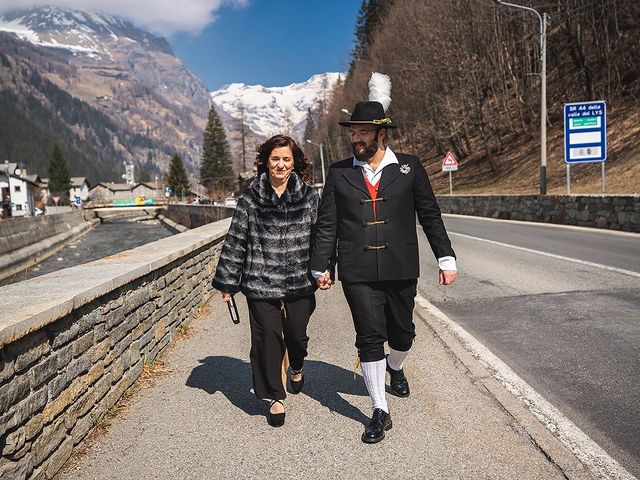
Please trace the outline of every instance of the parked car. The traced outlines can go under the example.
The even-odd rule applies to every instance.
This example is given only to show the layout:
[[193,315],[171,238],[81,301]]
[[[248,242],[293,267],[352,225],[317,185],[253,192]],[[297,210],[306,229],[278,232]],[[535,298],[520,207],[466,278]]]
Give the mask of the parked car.
[[224,201],[224,206],[226,207],[230,207],[235,208],[237,205],[237,200],[233,197],[226,197]]

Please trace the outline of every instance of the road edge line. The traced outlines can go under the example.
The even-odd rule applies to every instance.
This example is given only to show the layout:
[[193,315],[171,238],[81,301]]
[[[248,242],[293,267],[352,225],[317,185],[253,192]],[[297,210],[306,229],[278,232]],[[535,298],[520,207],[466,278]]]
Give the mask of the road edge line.
[[475,236],[452,231],[448,231],[449,235],[457,236],[473,240],[484,242],[506,248],[510,248],[528,253],[540,255],[587,266],[629,276],[640,277],[640,272],[633,271],[587,261],[542,251],[528,248]]
[[538,393],[486,347],[454,321],[423,297],[416,295],[416,313],[434,332],[438,337],[492,395],[511,416],[522,426],[536,446],[570,479],[603,478],[625,480],[638,480],[608,454],[578,427],[567,418],[554,406]]
[[616,230],[605,228],[601,228],[590,226],[583,226],[544,222],[540,221],[517,220],[507,219],[502,219],[476,215],[445,213],[443,211],[442,216],[445,217],[449,216],[459,218],[469,218],[489,221],[494,222],[511,223],[526,226],[543,226],[561,229],[565,229],[588,233],[591,232],[595,233],[612,234],[623,237],[637,238],[640,233],[636,232],[623,230]]

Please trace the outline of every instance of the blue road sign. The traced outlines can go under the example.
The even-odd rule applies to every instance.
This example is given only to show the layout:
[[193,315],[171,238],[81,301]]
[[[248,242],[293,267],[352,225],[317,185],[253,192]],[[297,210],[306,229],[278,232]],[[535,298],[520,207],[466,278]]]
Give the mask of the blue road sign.
[[564,105],[564,127],[565,163],[569,164],[606,161],[607,155],[606,132],[606,101],[594,101],[592,102],[569,103]]

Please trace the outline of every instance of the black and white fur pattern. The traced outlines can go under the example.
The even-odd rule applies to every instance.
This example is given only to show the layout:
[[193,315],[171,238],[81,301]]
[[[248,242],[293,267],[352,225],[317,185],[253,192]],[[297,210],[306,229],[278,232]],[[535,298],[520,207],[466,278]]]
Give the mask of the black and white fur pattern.
[[234,294],[240,291],[250,299],[275,299],[290,298],[308,295],[315,291],[316,283],[308,269],[312,237],[312,229],[316,223],[319,197],[315,189],[304,183],[294,171],[290,177],[285,191],[279,198],[271,186],[267,173],[262,173],[239,199],[220,257],[212,284],[217,290]]

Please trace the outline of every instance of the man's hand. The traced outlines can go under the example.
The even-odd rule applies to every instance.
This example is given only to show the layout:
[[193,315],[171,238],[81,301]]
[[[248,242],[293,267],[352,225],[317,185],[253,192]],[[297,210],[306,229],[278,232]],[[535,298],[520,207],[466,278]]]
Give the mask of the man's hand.
[[232,295],[230,293],[226,292],[221,292],[222,294],[222,298],[224,302],[228,302],[231,299]]
[[453,284],[455,280],[457,275],[457,271],[453,270],[439,270],[439,284],[442,285],[448,285]]
[[330,277],[329,273],[325,273],[325,274],[317,278],[316,281],[319,289],[324,290],[328,290],[331,286],[333,282],[332,281]]

